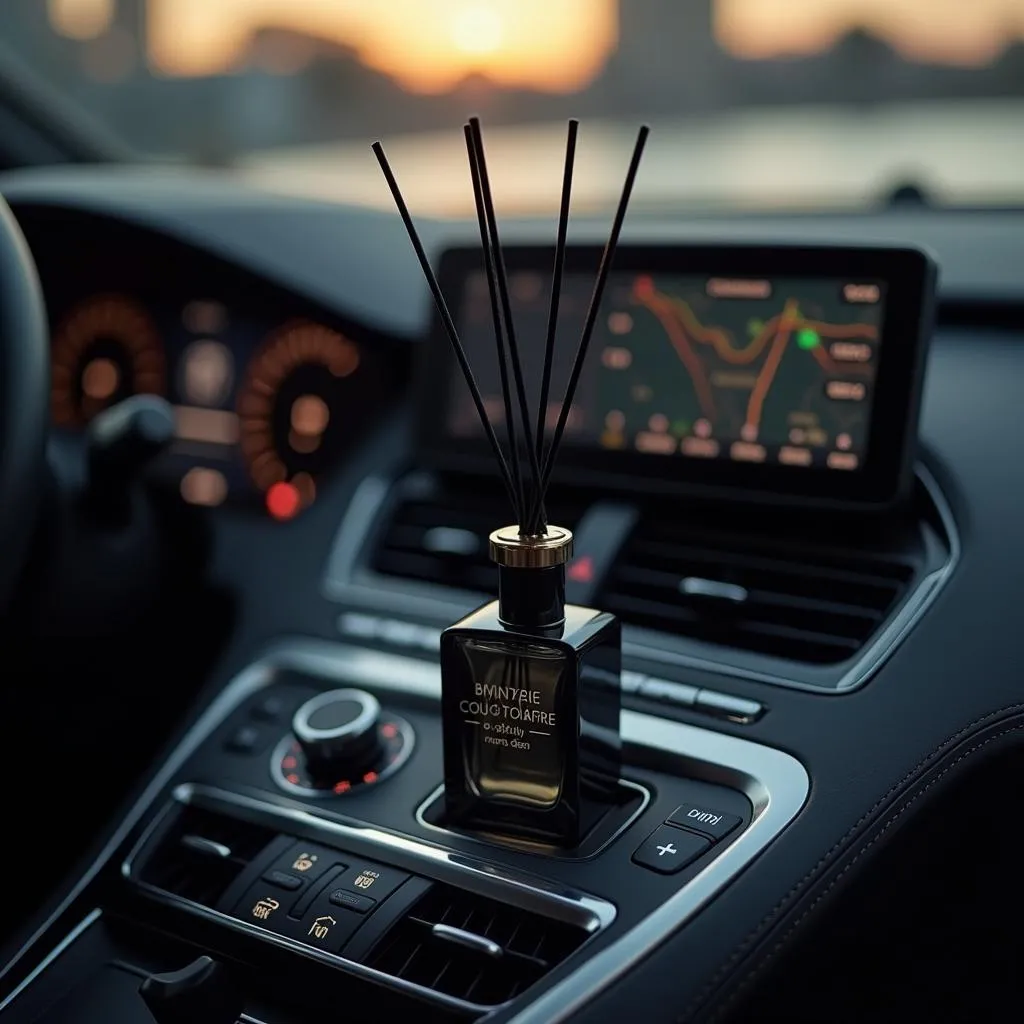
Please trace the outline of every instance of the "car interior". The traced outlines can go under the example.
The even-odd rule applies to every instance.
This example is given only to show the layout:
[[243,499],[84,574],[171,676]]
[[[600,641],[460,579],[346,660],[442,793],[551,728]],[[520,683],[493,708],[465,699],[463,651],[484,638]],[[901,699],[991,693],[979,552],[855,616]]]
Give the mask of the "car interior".
[[[0,63],[0,699],[7,746],[0,1008],[2,1024],[319,1024],[326,1021],[653,1022],[1007,1020],[1019,1008],[1022,893],[1015,825],[1024,784],[1021,614],[1009,591],[1023,576],[1024,208],[940,203],[904,187],[868,208],[713,210],[618,202],[639,117],[615,136],[607,201],[574,212],[556,245],[565,120],[556,125],[558,167],[546,211],[493,212],[478,121],[466,124],[465,205],[455,212],[396,208],[382,176],[376,202],[342,201],[256,184],[242,171],[131,157],[12,61]],[[408,151],[396,144],[380,163],[398,182],[416,179]],[[558,582],[554,618],[545,619],[539,577]],[[658,161],[656,119],[646,159]]]

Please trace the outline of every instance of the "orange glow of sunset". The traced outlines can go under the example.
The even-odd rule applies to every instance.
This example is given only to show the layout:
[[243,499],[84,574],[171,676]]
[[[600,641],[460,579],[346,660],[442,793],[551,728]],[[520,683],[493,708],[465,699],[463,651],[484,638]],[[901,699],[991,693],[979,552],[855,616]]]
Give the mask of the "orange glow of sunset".
[[597,73],[616,43],[616,5],[614,0],[373,0],[162,0],[150,0],[149,52],[154,69],[168,75],[220,74],[239,65],[253,29],[267,25],[309,33],[332,42],[352,46],[366,64],[394,76],[409,89],[427,92],[445,91],[471,73],[483,73],[500,85],[530,87],[552,91],[570,91],[586,85]]
[[999,55],[1009,42],[1024,37],[1024,2],[1020,0],[716,0],[716,36],[725,49],[739,57],[756,58],[817,53],[828,49],[845,33],[861,26],[887,41],[906,58],[916,61],[981,67]]

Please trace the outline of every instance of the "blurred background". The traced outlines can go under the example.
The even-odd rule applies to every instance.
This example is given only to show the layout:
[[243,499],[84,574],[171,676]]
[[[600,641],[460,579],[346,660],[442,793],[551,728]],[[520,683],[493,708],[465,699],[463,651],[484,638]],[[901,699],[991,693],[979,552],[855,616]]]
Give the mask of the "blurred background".
[[471,203],[461,133],[463,118],[477,112],[484,122],[496,190],[503,211],[552,211],[559,191],[566,116],[582,118],[575,208],[602,207],[617,193],[636,123],[645,118],[655,128],[635,194],[637,203],[655,208],[814,208],[878,203],[901,185],[914,185],[938,202],[959,205],[1020,203],[1024,196],[1024,0],[0,0],[0,57],[22,66],[149,159],[237,167],[244,175],[279,190],[384,206],[391,204],[367,145],[382,136],[412,205],[425,212],[464,213]]

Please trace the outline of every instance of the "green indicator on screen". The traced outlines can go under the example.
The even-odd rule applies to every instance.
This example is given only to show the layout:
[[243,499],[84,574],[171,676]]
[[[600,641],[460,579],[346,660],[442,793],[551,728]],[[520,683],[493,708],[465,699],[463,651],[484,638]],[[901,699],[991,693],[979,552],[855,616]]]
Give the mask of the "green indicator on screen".
[[813,349],[819,345],[821,340],[819,334],[811,328],[802,328],[797,333],[797,343],[800,348],[805,350],[809,350]]
[[748,333],[751,337],[755,337],[763,331],[764,327],[764,321],[757,318],[752,318],[748,320],[747,329]]
[[671,430],[677,436],[683,436],[689,433],[690,425],[688,421],[684,420],[677,420],[673,422]]

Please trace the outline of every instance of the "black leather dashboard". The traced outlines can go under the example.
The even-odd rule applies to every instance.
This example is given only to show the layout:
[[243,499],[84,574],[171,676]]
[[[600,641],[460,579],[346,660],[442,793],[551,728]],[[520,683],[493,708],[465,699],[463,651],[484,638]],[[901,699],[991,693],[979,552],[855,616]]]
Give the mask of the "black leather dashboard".
[[[941,266],[939,327],[931,348],[922,418],[922,460],[937,480],[951,508],[961,542],[960,563],[933,605],[866,687],[841,695],[817,695],[733,678],[729,692],[767,704],[770,713],[750,725],[718,724],[716,729],[789,752],[811,775],[810,797],[796,820],[729,887],[617,984],[582,1006],[575,1019],[593,1022],[631,1018],[641,1006],[647,1022],[719,1018],[765,972],[803,923],[828,909],[830,898],[926,804],[977,763],[1020,741],[1024,728],[1019,605],[1014,592],[1024,574],[1024,543],[1019,528],[1024,489],[1020,388],[1024,377],[1024,214],[913,212],[808,218],[632,222],[626,236],[641,240],[726,239],[900,240],[932,248]],[[340,208],[258,194],[210,177],[178,173],[93,170],[7,176],[0,188],[15,209],[43,206],[98,213],[158,230],[260,274],[345,318],[411,344],[426,330],[428,299],[398,220],[391,213]],[[323,567],[347,502],[368,470],[407,462],[411,427],[401,416],[354,453],[301,523],[285,527],[227,511],[214,522],[213,577],[244,596],[236,634],[217,673],[204,689],[207,700],[273,637],[298,634],[336,640],[339,607],[321,595]],[[472,238],[470,224],[433,221],[422,226],[432,248]],[[533,240],[551,233],[548,223],[516,220],[504,232],[508,239]],[[570,229],[581,241],[601,234],[600,220],[579,220]],[[677,710],[679,720],[704,725],[696,716]]]

